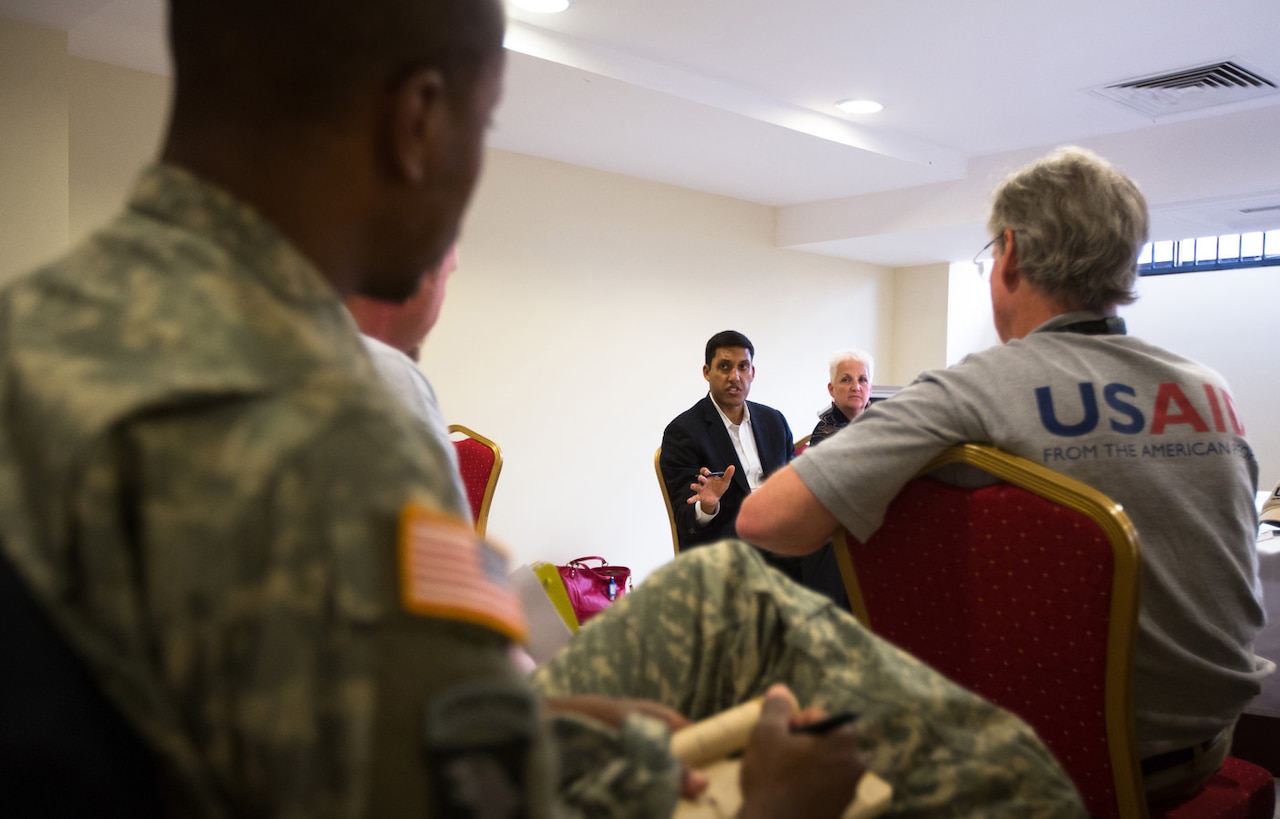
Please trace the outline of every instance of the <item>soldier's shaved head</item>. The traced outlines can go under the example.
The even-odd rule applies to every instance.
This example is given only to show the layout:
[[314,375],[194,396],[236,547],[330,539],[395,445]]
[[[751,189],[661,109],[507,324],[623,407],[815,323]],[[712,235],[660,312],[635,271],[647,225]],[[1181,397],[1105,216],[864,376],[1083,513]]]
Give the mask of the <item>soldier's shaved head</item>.
[[439,264],[456,237],[482,163],[484,133],[501,92],[505,14],[497,0],[170,0],[170,42],[175,63],[174,106],[162,157],[247,201],[300,250],[343,297],[355,292],[379,300],[402,301],[417,290],[421,272]]
[[258,127],[278,121],[328,119],[338,114],[372,84],[393,83],[401,73],[418,68],[437,68],[447,80],[446,87],[456,96],[466,96],[478,76],[501,51],[504,28],[503,7],[492,0],[312,0],[171,0],[169,30],[175,68],[175,120],[223,118],[229,113],[251,117]]

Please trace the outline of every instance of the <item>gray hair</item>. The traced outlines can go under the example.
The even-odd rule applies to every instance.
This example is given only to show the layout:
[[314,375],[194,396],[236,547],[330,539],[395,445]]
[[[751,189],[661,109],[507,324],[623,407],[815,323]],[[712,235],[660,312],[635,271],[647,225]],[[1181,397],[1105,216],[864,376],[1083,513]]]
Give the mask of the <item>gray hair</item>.
[[1089,150],[1065,146],[1013,173],[995,193],[988,229],[1001,253],[1004,249],[1003,230],[1010,229],[1014,232],[1018,269],[1032,286],[1068,309],[1101,311],[1135,301],[1136,259],[1149,234],[1147,203],[1134,182]]
[[873,382],[874,359],[870,353],[855,349],[849,349],[837,352],[832,357],[829,364],[830,381],[834,383],[837,371],[841,363],[849,361],[856,361],[864,365],[868,380]]

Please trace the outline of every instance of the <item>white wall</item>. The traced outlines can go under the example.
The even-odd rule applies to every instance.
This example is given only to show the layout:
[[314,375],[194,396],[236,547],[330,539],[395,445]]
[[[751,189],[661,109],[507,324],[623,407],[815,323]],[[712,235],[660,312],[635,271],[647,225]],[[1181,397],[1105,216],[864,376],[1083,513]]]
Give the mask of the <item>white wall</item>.
[[[752,397],[784,411],[798,436],[808,433],[826,402],[827,358],[835,348],[861,346],[892,366],[893,273],[881,268],[775,248],[773,209],[516,155],[492,151],[463,239],[461,268],[451,283],[448,304],[423,358],[449,417],[499,441],[507,457],[488,530],[523,562],[601,553],[643,575],[671,556],[670,536],[651,459],[666,423],[706,392],[700,369],[705,338],[726,327],[746,332],[758,348],[758,373]],[[59,252],[117,211],[142,165],[154,156],[165,122],[170,82],[158,76],[69,57],[61,33],[0,21],[0,274],[16,275]]]
[[149,73],[72,57],[70,61],[70,236],[73,244],[115,215],[141,167],[154,159],[167,118],[171,83],[167,78]]
[[6,280],[50,258],[66,246],[68,238],[68,72],[65,33],[14,22],[0,16],[0,281]]
[[895,299],[893,315],[893,361],[881,361],[876,350],[870,350],[876,357],[876,382],[884,386],[906,386],[922,371],[945,365],[947,346],[948,264],[933,264],[895,270]]
[[58,255],[116,212],[141,166],[155,156],[167,112],[169,80],[156,75],[67,56],[66,33],[0,18],[0,281],[6,280]]
[[848,346],[865,347],[891,367],[892,272],[773,247],[772,209],[513,154],[493,152],[464,231],[459,270],[452,278],[443,317],[424,348],[423,367],[433,380],[447,416],[500,442],[507,460],[494,500],[488,532],[526,559],[565,559],[597,553],[645,572],[670,558],[670,533],[652,462],[664,425],[706,393],[701,371],[706,338],[731,327],[747,334],[756,346],[757,375],[750,398],[782,409],[798,438],[812,430],[817,412],[830,402],[825,389],[829,352]]
[[970,262],[961,262],[949,265],[948,282],[946,366],[952,366],[969,354],[1000,344],[999,338],[994,326],[990,294],[989,274],[984,277],[978,267]]

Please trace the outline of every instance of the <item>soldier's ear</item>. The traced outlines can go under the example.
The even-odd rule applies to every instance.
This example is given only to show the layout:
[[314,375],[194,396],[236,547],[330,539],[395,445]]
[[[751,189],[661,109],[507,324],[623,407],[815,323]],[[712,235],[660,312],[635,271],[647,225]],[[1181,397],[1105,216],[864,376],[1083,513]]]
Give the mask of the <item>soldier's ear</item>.
[[450,124],[450,114],[444,79],[440,71],[434,68],[421,68],[410,72],[393,87],[388,117],[388,132],[393,163],[397,172],[404,180],[419,183],[432,178],[444,137]]

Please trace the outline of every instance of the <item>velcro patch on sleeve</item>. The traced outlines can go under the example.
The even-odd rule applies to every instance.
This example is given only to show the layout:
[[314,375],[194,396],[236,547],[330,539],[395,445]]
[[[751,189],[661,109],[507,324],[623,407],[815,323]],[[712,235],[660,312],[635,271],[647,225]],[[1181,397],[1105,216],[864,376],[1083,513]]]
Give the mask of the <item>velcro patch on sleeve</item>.
[[434,796],[434,816],[446,819],[524,819],[530,815],[528,799],[530,762],[539,712],[531,691],[508,684],[473,681],[442,692],[427,703],[425,733],[426,758]]
[[507,555],[495,546],[480,539],[472,528],[462,520],[410,502],[401,511],[398,547],[401,603],[404,609],[413,614],[472,623],[497,631],[515,641],[523,642],[527,635],[527,625],[519,600],[508,588],[506,577]]

